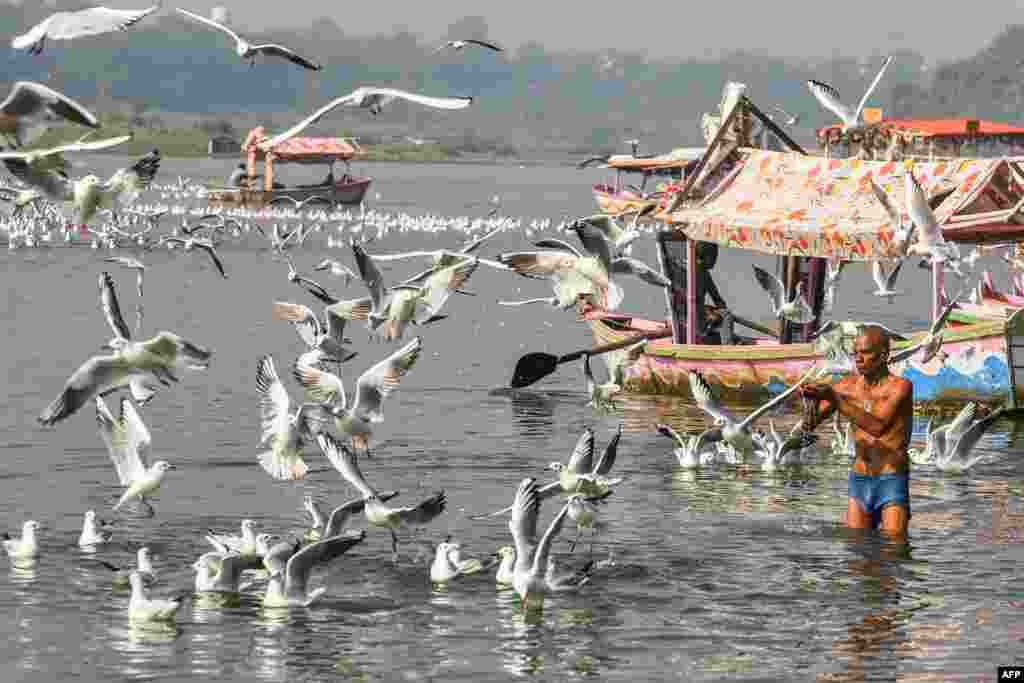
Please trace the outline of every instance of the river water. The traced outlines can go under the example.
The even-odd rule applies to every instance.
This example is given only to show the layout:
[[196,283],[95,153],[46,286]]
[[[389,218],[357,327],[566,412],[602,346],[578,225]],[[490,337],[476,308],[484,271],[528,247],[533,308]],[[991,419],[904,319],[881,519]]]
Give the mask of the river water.
[[[110,573],[95,558],[126,566],[142,544],[151,547],[160,580],[153,593],[170,594],[192,587],[191,563],[207,548],[206,529],[234,529],[248,517],[262,530],[287,536],[308,526],[301,502],[307,492],[336,505],[356,495],[313,446],[306,451],[312,471],[302,482],[274,482],[258,467],[259,409],[254,375],[257,359],[271,353],[293,398],[299,391],[286,370],[303,347],[291,327],[270,317],[272,300],[315,303],[285,277],[287,268],[254,236],[221,248],[230,277],[222,281],[201,254],[146,253],[145,334],[168,329],[215,350],[210,370],[186,375],[141,411],[153,437],[153,456],[177,465],[154,500],[155,517],[110,513],[120,491],[89,406],[51,430],[38,428],[35,419],[73,370],[111,336],[99,311],[96,283],[102,253],[83,248],[3,251],[6,398],[0,428],[0,516],[12,534],[30,517],[43,523],[41,555],[30,568],[10,567],[0,579],[0,668],[6,681],[122,679],[248,681],[561,679],[595,676],[610,680],[855,680],[904,681],[993,680],[997,664],[1024,663],[1024,435],[1018,423],[1002,419],[979,446],[987,457],[966,475],[951,476],[920,468],[913,472],[910,544],[900,545],[843,529],[847,464],[825,447],[830,435],[824,427],[817,465],[769,474],[752,467],[681,471],[655,422],[698,430],[704,419],[686,400],[627,397],[610,416],[586,408],[580,364],[570,364],[527,390],[503,391],[517,358],[530,350],[562,353],[593,345],[585,324],[547,307],[501,308],[495,299],[549,295],[546,285],[481,268],[469,284],[478,297],[453,297],[444,322],[421,329],[424,354],[387,403],[374,458],[360,462],[369,481],[411,503],[444,488],[450,508],[431,525],[401,533],[400,557],[392,563],[388,533],[371,527],[365,542],[312,578],[329,592],[310,609],[272,610],[261,607],[262,583],[225,603],[199,597],[184,604],[173,629],[142,629],[128,624],[128,592],[112,589]],[[463,544],[463,556],[486,557],[511,540],[503,518],[474,521],[469,516],[507,505],[524,475],[548,481],[547,463],[566,460],[582,428],[591,426],[601,450],[621,422],[624,430],[614,473],[627,479],[606,502],[593,558],[606,561],[579,594],[549,596],[541,614],[525,614],[509,591],[496,591],[492,572],[432,588],[427,571],[433,545],[450,535]],[[378,210],[479,216],[496,194],[506,215],[555,219],[592,212],[589,186],[604,174],[563,167],[379,164],[362,168],[374,176]],[[906,295],[891,304],[870,298],[867,270],[851,268],[840,292],[839,316],[877,319],[906,330],[927,320],[928,273],[905,268]],[[768,257],[724,253],[717,270],[720,287],[739,314],[763,318],[766,302],[750,275],[750,263],[772,266]],[[83,512],[88,508],[115,522],[113,542],[91,555],[76,547]],[[369,341],[358,325],[349,332],[360,355],[343,368],[346,384],[394,347]],[[160,178],[224,176],[231,162],[165,160]],[[459,235],[386,235],[373,250],[458,246]],[[663,316],[661,292],[630,282],[624,310]],[[306,271],[327,252],[323,235],[315,235],[292,257]],[[571,523],[555,546],[560,560],[581,564],[588,555],[587,539],[570,555]],[[113,270],[127,317],[135,307],[134,274]],[[483,254],[528,246],[523,233],[504,233]],[[363,287],[329,282],[342,296],[363,296]],[[106,173],[124,160],[107,157],[91,161]],[[541,511],[542,526],[557,510],[551,501]],[[150,194],[143,202],[175,202]],[[636,253],[653,259],[649,244]],[[331,253],[351,264],[349,252]]]

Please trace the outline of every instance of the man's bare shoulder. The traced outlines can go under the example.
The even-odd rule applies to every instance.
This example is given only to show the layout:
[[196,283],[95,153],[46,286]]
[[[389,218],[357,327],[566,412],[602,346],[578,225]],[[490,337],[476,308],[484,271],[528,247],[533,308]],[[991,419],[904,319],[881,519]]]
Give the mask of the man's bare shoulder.
[[893,375],[889,375],[885,383],[887,388],[893,393],[901,396],[912,394],[913,388],[912,382],[907,379]]

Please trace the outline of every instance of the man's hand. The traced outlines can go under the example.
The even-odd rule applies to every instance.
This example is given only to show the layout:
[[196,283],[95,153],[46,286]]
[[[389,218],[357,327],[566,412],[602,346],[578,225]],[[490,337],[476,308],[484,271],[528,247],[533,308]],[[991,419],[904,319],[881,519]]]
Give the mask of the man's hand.
[[823,400],[833,402],[836,400],[835,392],[830,384],[815,383],[802,385],[799,390],[803,397],[814,400]]

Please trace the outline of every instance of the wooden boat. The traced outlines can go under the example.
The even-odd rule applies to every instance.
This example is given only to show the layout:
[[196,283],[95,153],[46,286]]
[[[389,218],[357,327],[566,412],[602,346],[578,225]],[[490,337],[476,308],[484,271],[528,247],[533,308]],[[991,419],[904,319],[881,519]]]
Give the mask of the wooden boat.
[[[365,153],[356,141],[339,138],[291,138],[275,146],[266,153],[257,146],[267,135],[261,126],[249,132],[242,146],[242,153],[246,163],[246,187],[207,187],[207,201],[252,206],[262,206],[282,197],[300,201],[314,197],[321,197],[335,205],[356,205],[362,202],[373,178],[353,175],[347,172],[333,182],[281,187],[274,183],[274,163],[289,163],[325,165],[331,168],[339,160],[347,166],[350,160]],[[259,160],[263,162],[262,178],[256,173]]]
[[[614,180],[610,183],[595,184],[592,189],[597,205],[601,212],[616,216],[641,210],[656,204],[672,186],[682,179],[685,167],[700,158],[705,148],[680,148],[667,154],[651,157],[636,157],[632,155],[613,155],[605,162],[605,167],[617,171]],[[626,183],[627,176],[640,173],[641,177],[639,185]],[[663,182],[657,184],[654,188],[648,189],[649,182],[653,177],[664,178]]]
[[882,119],[880,110],[875,110],[876,114],[873,118],[865,110],[865,125],[844,132],[839,123],[816,130],[817,142],[827,157],[848,157],[858,155],[869,159],[917,158],[924,160],[934,160],[942,158],[989,158],[1024,156],[1024,127],[993,121],[963,118],[935,119]]
[[[674,284],[667,297],[672,317],[666,321],[650,321],[593,309],[583,311],[599,346],[656,330],[671,330],[672,337],[603,355],[609,371],[627,393],[690,395],[689,372],[697,369],[727,397],[748,399],[778,393],[824,359],[824,341],[804,342],[820,323],[825,259],[865,261],[898,256],[889,219],[873,195],[868,178],[882,185],[891,196],[903,196],[903,163],[847,159],[829,159],[794,153],[738,148],[729,156],[718,156],[723,167],[704,176],[713,184],[698,188],[697,199],[687,202],[688,182],[676,197],[669,197],[657,217],[672,228],[659,234],[658,245],[662,271]],[[716,346],[698,332],[705,329],[703,298],[696,245],[698,241],[774,254],[783,259],[782,277],[791,295],[802,280],[816,319],[807,325],[783,324],[777,339],[758,338],[753,345]],[[894,366],[894,373],[912,381],[917,408],[970,401],[1024,408],[1024,316],[1019,309],[1003,306],[999,318],[963,319],[944,333],[945,364],[935,359],[923,365],[916,356]],[[914,173],[931,196],[935,212],[947,240],[964,243],[1016,242],[1024,238],[1024,225],[1018,224],[1024,200],[1024,171],[1016,159],[945,159],[915,164]],[[697,175],[729,129],[738,107],[728,116],[693,175]],[[941,310],[943,271],[933,267],[932,316]],[[747,112],[763,116],[745,97],[741,99]],[[926,329],[909,333],[912,343],[925,337]]]

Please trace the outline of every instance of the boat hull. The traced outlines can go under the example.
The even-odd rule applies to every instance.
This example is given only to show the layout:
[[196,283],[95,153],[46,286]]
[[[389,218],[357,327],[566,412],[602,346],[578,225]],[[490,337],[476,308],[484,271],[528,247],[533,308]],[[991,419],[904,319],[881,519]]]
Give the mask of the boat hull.
[[[793,385],[807,371],[823,362],[823,354],[812,344],[724,346],[675,344],[668,340],[656,340],[633,352],[615,351],[604,355],[611,376],[621,384],[625,393],[690,397],[689,374],[696,369],[716,390],[725,401],[760,401]],[[928,412],[928,408],[974,401],[981,403],[1005,405],[1011,408],[1024,407],[1024,315],[1016,314],[1007,319],[983,321],[945,330],[944,359],[936,358],[927,363],[920,363],[920,354],[892,366],[893,373],[913,382],[916,409]],[[625,325],[598,318],[589,320],[596,344],[607,344],[626,339],[650,328],[650,323]],[[912,335],[911,344],[921,340],[925,331]],[[821,381],[836,381],[842,376],[837,374]],[[907,344],[896,344],[895,351]]]
[[252,206],[260,206],[268,204],[277,198],[286,197],[299,201],[314,197],[324,197],[335,204],[348,205],[357,205],[361,203],[372,181],[370,177],[355,177],[350,180],[329,185],[278,188],[268,191],[260,189],[238,188],[220,188],[208,190],[206,200],[212,202]]

